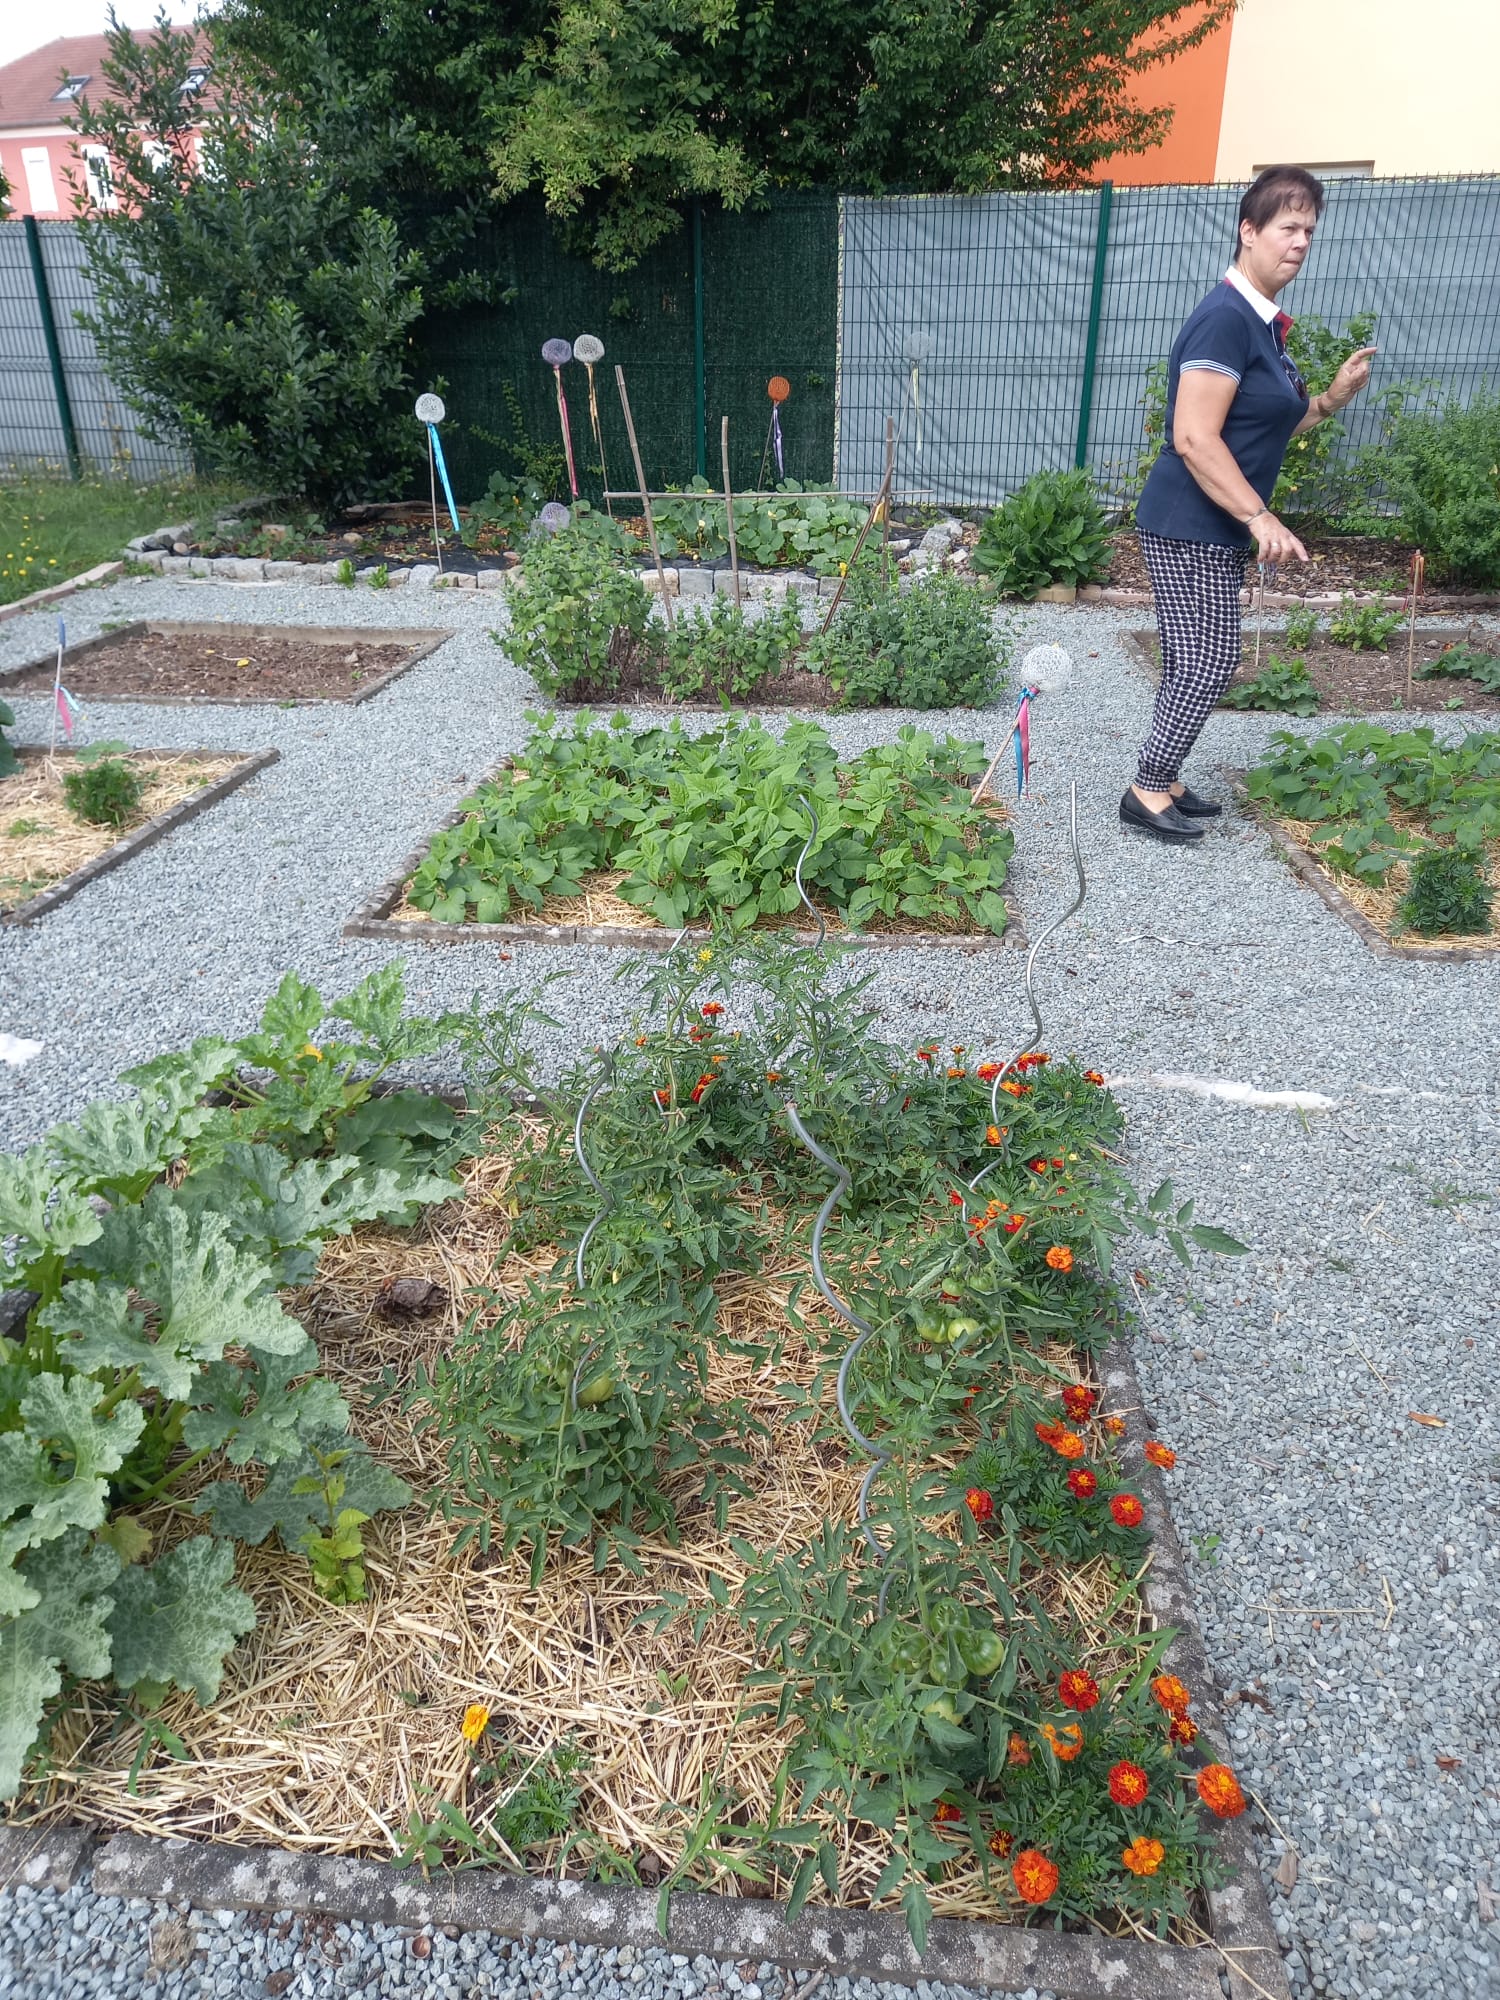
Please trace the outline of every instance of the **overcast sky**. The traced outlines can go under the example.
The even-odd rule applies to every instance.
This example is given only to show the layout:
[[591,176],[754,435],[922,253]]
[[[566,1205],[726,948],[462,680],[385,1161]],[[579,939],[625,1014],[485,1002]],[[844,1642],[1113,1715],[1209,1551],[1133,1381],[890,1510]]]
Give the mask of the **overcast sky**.
[[[108,24],[109,0],[47,0],[46,6],[29,7],[16,0],[5,0],[0,6],[0,65],[6,64],[57,38],[103,32]],[[162,0],[115,0],[114,12],[130,27],[151,27],[160,8]],[[200,11],[193,0],[179,0],[167,8],[173,23],[187,23]]]

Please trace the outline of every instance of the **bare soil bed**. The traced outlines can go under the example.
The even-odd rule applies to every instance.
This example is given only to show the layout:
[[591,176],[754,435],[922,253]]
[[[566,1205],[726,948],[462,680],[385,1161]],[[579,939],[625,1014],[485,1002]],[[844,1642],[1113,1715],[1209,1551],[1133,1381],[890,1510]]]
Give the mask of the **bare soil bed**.
[[[445,635],[371,633],[353,628],[329,628],[315,635],[304,630],[159,623],[134,623],[71,650],[64,661],[64,684],[82,700],[281,702],[358,700],[428,651]],[[7,693],[50,693],[56,664],[49,659],[0,677],[0,687]]]
[[[1340,536],[1313,531],[1301,537],[1309,552],[1309,562],[1278,566],[1267,588],[1291,595],[1343,594],[1400,596],[1408,589],[1413,546],[1397,539],[1366,536]],[[1150,592],[1150,582],[1134,528],[1118,530],[1111,538],[1108,587]],[[1439,610],[1451,599],[1469,602],[1472,592],[1460,583],[1439,583],[1429,575],[1422,603]]]
[[[1438,715],[1454,708],[1486,718],[1500,712],[1500,697],[1489,694],[1467,677],[1413,678],[1410,699],[1406,693],[1406,639],[1398,633],[1387,652],[1357,651],[1333,643],[1322,633],[1302,657],[1321,698],[1321,713],[1359,715],[1399,711]],[[1416,668],[1436,658],[1445,648],[1461,641],[1493,648],[1500,635],[1459,629],[1419,630],[1414,655]],[[1126,635],[1154,681],[1160,678],[1160,652],[1155,630],[1137,630]],[[1254,631],[1246,629],[1242,642],[1242,663],[1230,686],[1241,686],[1256,678]],[[1263,672],[1274,651],[1286,657],[1285,641],[1279,632],[1268,628],[1260,638],[1260,667]]]

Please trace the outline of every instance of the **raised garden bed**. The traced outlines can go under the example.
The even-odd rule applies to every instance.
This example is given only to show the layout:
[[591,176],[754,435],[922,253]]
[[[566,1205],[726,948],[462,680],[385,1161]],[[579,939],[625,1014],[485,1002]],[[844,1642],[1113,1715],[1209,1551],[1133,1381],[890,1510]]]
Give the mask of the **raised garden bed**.
[[[1308,550],[1310,562],[1278,565],[1268,579],[1267,591],[1298,598],[1351,595],[1399,600],[1408,587],[1414,545],[1392,538],[1336,535],[1313,530],[1303,535],[1294,521],[1291,525]],[[1110,536],[1110,572],[1105,588],[1150,593],[1150,581],[1134,528],[1121,528]],[[1460,584],[1438,585],[1430,580],[1423,594],[1423,606],[1438,611],[1450,605],[1500,604],[1500,592],[1471,592]],[[1253,560],[1247,571],[1247,580],[1253,584],[1256,574]]]
[[[1406,694],[1406,636],[1404,630],[1391,637],[1388,650],[1356,650],[1334,643],[1325,630],[1301,653],[1324,714],[1362,715],[1402,711],[1437,715],[1457,708],[1478,715],[1500,715],[1500,695],[1490,694],[1469,678],[1424,678],[1414,671],[1410,700]],[[1447,648],[1474,640],[1473,627],[1432,629],[1419,626],[1414,653],[1416,670],[1436,660]],[[1156,630],[1140,629],[1124,634],[1129,649],[1154,682],[1160,677],[1160,647]],[[1249,685],[1256,676],[1254,629],[1242,635],[1241,665],[1230,685],[1232,690]],[[1268,626],[1260,637],[1260,670],[1265,672],[1274,654],[1285,658],[1288,649],[1283,631]],[[1500,645],[1500,635],[1489,631],[1479,635],[1488,646]]]
[[[298,704],[331,701],[359,703],[380,692],[452,636],[447,630],[385,630],[369,627],[245,625],[148,620],[126,623],[68,648],[63,674],[69,690],[83,701],[178,705]],[[51,693],[56,659],[45,659],[0,672],[0,688],[7,694]]]
[[75,819],[65,804],[61,777],[74,763],[74,752],[64,750],[51,757],[40,751],[21,750],[22,770],[0,780],[0,924],[17,925],[32,923],[79,892],[85,885],[124,863],[217,802],[278,759],[277,750],[243,753],[215,751],[132,750],[121,758],[146,780],[140,812],[122,828]]

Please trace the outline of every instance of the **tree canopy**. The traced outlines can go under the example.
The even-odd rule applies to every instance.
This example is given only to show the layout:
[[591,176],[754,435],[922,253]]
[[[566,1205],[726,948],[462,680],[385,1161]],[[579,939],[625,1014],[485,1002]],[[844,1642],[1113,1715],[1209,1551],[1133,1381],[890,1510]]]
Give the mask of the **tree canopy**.
[[710,194],[737,208],[768,190],[826,186],[853,193],[961,192],[1076,182],[1112,153],[1145,149],[1164,134],[1172,114],[1133,102],[1131,80],[1205,38],[1234,4],[1227,0],[907,0],[230,0],[211,24],[218,48],[242,62],[263,91],[310,111],[332,91],[389,144],[392,188],[413,197],[430,191],[494,202],[537,188],[578,247],[609,268],[624,268],[679,222],[684,197]]

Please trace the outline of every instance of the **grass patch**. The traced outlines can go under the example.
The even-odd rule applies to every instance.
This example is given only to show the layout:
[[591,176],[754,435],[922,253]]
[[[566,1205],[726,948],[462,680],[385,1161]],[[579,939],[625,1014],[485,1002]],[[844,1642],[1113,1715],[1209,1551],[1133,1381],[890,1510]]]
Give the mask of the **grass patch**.
[[238,489],[178,479],[144,483],[92,477],[77,482],[31,475],[0,484],[0,604],[8,603],[120,555],[127,540],[176,520],[194,520],[235,499]]

